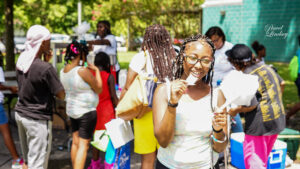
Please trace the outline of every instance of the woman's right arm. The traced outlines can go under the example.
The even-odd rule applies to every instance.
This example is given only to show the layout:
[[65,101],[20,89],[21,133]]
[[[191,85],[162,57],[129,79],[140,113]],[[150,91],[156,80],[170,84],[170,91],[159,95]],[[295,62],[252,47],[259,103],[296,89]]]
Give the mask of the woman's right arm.
[[[160,85],[159,85],[155,91],[154,95],[153,104],[153,112],[154,132],[155,136],[158,141],[159,145],[163,147],[167,147],[172,140],[174,136],[175,132],[176,112],[176,108],[172,107],[168,105],[167,86],[164,84]],[[185,83],[185,82],[178,80],[171,82],[171,97],[169,102],[172,104],[177,104],[182,95],[186,89],[187,87]]]
[[121,100],[124,96],[130,86],[134,80],[135,78],[138,74],[138,73],[134,71],[130,68],[129,67],[127,74],[127,76],[125,85],[122,90],[120,95],[120,99],[118,100]]
[[89,63],[89,68],[90,68],[95,71],[95,78],[88,68],[80,68],[78,71],[78,73],[83,80],[90,85],[94,92],[98,94],[100,94],[102,91],[102,80],[101,78],[99,69],[95,66]]

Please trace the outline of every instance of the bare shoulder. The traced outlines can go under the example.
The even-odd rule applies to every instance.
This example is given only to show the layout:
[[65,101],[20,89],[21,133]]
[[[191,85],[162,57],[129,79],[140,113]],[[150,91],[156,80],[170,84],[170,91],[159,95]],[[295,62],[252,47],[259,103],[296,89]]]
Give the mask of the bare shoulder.
[[163,97],[161,98],[167,97],[167,85],[164,83],[160,84],[159,84],[156,89],[155,91],[155,95],[157,95],[159,97]]
[[83,67],[82,67],[78,69],[78,73],[81,77],[85,78],[84,77],[92,75],[91,71],[87,68]]
[[89,69],[84,67],[82,67],[78,69],[78,73],[90,73]]

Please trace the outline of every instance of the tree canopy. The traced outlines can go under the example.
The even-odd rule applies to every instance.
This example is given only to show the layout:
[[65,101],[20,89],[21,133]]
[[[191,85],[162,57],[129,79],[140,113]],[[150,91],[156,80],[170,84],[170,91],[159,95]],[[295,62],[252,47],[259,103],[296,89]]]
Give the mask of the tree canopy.
[[[96,31],[96,25],[97,21],[102,19],[109,20],[112,26],[112,32],[117,35],[127,36],[128,32],[128,20],[130,20],[129,24],[131,36],[142,36],[146,27],[152,24],[156,23],[164,25],[170,32],[173,37],[182,38],[199,32],[200,26],[200,18],[201,10],[200,6],[204,0],[130,0],[85,0],[80,2],[82,3],[82,21],[88,21],[91,25],[90,33]],[[25,35],[26,30],[32,25],[37,24],[45,25],[52,33],[74,34],[72,28],[77,25],[77,6],[78,0],[14,0],[14,29],[15,35]],[[5,19],[3,5],[3,0],[0,3],[0,14],[2,22]],[[0,24],[0,35],[5,34],[5,28],[4,24]]]

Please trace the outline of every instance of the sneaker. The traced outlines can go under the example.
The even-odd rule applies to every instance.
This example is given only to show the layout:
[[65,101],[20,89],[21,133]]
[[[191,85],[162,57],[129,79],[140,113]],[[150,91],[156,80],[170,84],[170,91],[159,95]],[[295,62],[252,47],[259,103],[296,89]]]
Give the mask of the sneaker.
[[17,160],[13,160],[12,165],[12,169],[22,169],[22,166],[24,162],[22,158],[18,158]]
[[100,163],[100,159],[99,159],[95,161],[92,159],[90,165],[87,169],[101,169]]

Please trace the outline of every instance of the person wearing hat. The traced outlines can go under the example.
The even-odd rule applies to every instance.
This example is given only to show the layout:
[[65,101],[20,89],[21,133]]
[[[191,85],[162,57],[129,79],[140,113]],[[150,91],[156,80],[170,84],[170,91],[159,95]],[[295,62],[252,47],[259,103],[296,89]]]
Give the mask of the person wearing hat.
[[[252,168],[261,169],[267,168],[268,157],[276,140],[278,135],[285,127],[285,113],[282,101],[282,94],[284,81],[272,68],[262,62],[254,63],[252,56],[252,52],[249,47],[243,44],[236,44],[231,50],[225,51],[229,61],[237,70],[247,74],[257,75],[259,79],[259,88],[256,94],[256,99],[253,99],[250,106],[256,106],[256,108],[249,112],[245,113],[245,139],[243,144],[244,158],[246,169]],[[243,112],[243,106],[238,107],[227,112],[232,116],[235,116],[239,112]]]
[[48,29],[40,25],[34,25],[28,29],[25,45],[25,51],[21,53],[16,65],[16,76],[19,89],[18,96],[18,100],[15,107],[15,118],[18,126],[18,130],[23,156],[25,163],[23,168],[42,169],[46,169],[48,166],[48,160],[50,155],[52,138],[52,122],[54,95],[60,99],[64,99],[65,95],[64,89],[57,75],[55,68],[48,62],[51,58],[50,43],[50,33]]

